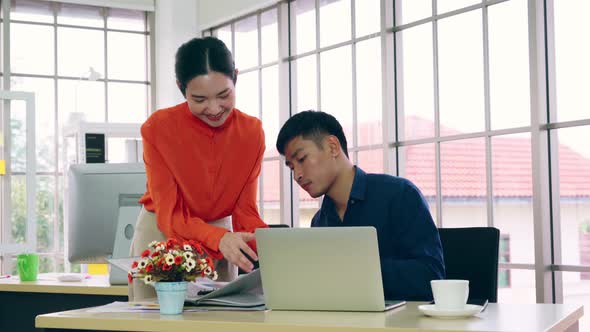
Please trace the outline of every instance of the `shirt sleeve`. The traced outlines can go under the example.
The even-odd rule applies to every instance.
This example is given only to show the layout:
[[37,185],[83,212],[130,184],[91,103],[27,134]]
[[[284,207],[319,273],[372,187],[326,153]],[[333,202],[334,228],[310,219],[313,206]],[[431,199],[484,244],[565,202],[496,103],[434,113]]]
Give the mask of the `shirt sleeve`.
[[430,214],[427,203],[417,188],[410,183],[403,193],[401,201],[392,204],[392,210],[402,212],[396,213],[390,210],[390,216],[394,216],[392,222],[397,224],[395,234],[387,235],[399,256],[394,258],[381,258],[382,275],[384,283],[384,290],[386,298],[391,299],[412,300],[423,301],[432,299],[430,280],[444,278],[444,272],[442,249],[438,231]]
[[[261,219],[257,208],[256,201],[258,186],[258,180],[261,170],[261,165],[265,149],[265,144],[264,133],[261,127],[260,127],[258,148],[256,160],[245,185],[238,198],[232,214],[233,232],[254,232],[256,228],[261,228],[268,227]],[[256,249],[256,243],[255,240],[248,243],[255,251]]]
[[168,167],[160,152],[150,139],[149,130],[142,125],[142,134],[144,154],[144,160],[146,168],[147,184],[153,203],[157,220],[158,228],[164,233],[167,238],[174,238],[186,240],[191,239],[198,241],[204,245],[210,255],[219,260],[223,257],[218,247],[220,239],[228,230],[216,226],[210,225],[200,218],[191,215],[174,176]]

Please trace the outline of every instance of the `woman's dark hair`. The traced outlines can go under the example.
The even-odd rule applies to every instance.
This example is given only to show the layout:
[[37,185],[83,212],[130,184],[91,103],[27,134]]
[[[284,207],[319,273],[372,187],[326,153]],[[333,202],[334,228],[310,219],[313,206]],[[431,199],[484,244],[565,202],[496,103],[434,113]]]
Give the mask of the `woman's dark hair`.
[[280,154],[284,155],[286,145],[296,137],[301,136],[305,139],[313,140],[318,147],[322,148],[321,144],[324,137],[328,135],[333,135],[339,140],[341,147],[348,159],[347,142],[342,127],[336,118],[330,114],[319,111],[308,110],[299,113],[288,119],[279,132],[277,140],[276,147]]
[[222,41],[214,37],[206,37],[204,38],[195,38],[185,43],[178,48],[175,59],[175,72],[182,95],[185,96],[185,92],[188,82],[197,76],[206,74],[212,71],[221,73],[232,79],[235,85],[236,80],[234,60],[230,51]]

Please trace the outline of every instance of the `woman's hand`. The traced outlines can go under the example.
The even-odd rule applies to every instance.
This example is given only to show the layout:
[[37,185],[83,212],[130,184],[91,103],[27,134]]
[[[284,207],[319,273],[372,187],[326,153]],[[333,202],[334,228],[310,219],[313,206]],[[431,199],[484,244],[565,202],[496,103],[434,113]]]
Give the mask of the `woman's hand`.
[[258,260],[256,253],[248,246],[247,242],[255,239],[255,235],[251,233],[241,232],[226,232],[219,242],[219,250],[229,262],[236,265],[243,270],[247,272],[251,272],[254,266],[244,254],[246,254],[256,261]]

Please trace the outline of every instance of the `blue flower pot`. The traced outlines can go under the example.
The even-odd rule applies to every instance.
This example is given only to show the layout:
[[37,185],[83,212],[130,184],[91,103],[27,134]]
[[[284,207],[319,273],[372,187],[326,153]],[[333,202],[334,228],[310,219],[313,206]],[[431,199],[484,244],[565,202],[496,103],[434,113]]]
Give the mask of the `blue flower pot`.
[[182,313],[187,290],[188,282],[184,281],[179,282],[156,282],[155,287],[157,294],[159,304],[160,308],[160,314],[173,315],[180,314]]

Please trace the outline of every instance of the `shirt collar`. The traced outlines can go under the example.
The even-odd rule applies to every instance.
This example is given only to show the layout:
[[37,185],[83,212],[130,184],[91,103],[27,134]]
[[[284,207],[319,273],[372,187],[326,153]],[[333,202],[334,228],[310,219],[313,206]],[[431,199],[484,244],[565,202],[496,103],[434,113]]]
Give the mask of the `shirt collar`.
[[[366,177],[366,173],[361,169],[357,166],[354,166],[355,170],[355,174],[350,194],[349,200],[353,199],[356,200],[364,200],[366,191],[367,184]],[[334,206],[333,200],[328,196],[324,195],[322,204],[322,208],[329,208],[327,207],[333,208]]]
[[352,186],[350,195],[350,199],[364,200],[366,191],[367,184],[366,177],[366,173],[361,169],[357,166],[354,166],[355,170],[355,175]]

